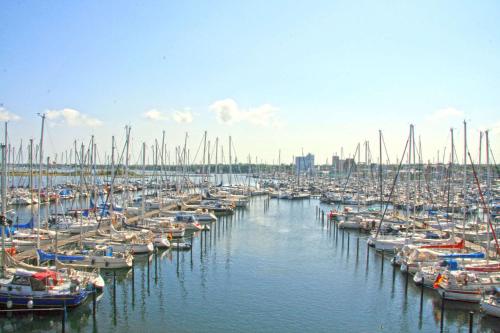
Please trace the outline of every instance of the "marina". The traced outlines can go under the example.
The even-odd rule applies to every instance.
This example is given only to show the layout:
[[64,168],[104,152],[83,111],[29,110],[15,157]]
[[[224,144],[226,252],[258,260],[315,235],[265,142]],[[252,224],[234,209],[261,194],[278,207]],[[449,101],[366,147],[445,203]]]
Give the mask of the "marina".
[[[133,269],[102,273],[107,286],[97,304],[96,318],[92,314],[92,302],[68,312],[66,327],[72,332],[109,332],[117,330],[128,332],[163,326],[173,331],[208,332],[231,331],[252,332],[256,331],[267,332],[282,330],[297,332],[306,330],[343,332],[350,329],[355,320],[357,331],[438,331],[440,323],[440,297],[432,290],[425,288],[421,307],[421,290],[390,264],[390,259],[367,246],[366,235],[340,230],[333,225],[316,217],[318,200],[287,201],[270,200],[265,197],[252,198],[249,209],[218,220],[209,233],[200,233],[193,235],[193,248],[190,252],[159,251],[152,254],[136,256]],[[467,331],[469,323],[469,311],[474,311],[474,331],[494,332],[498,326],[498,319],[480,314],[478,305],[467,306],[448,302],[445,311],[445,331]],[[2,317],[2,332],[26,331],[43,332],[61,331],[60,316],[34,313]],[[356,319],[363,314],[363,323]],[[319,206],[322,211],[329,206]]]
[[2,1],[0,13],[0,230],[0,333],[110,333],[165,332],[186,333],[421,332],[500,333],[500,93],[500,1],[367,1],[317,0],[312,2],[268,1],[95,1]]

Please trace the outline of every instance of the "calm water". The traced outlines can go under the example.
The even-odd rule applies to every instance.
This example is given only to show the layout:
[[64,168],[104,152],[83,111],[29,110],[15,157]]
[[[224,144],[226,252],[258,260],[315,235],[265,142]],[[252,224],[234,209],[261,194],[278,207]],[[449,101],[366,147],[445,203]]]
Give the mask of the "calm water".
[[[341,233],[335,240],[333,231],[314,218],[317,200],[295,201],[271,200],[266,211],[264,198],[253,198],[248,209],[228,218],[221,218],[203,238],[195,234],[193,252],[181,252],[178,260],[176,252],[160,252],[157,257],[138,257],[134,271],[116,272],[116,295],[113,299],[112,276],[106,276],[108,285],[98,304],[96,320],[92,319],[92,306],[90,302],[68,313],[67,332],[270,332],[439,332],[440,302],[434,291],[425,290],[423,309],[420,313],[420,290],[411,281],[405,295],[405,277],[398,271],[394,271],[387,257],[382,268],[380,255],[370,251],[367,259],[366,239],[360,239],[359,255],[356,255],[356,234],[351,232],[348,252],[346,233],[342,247]],[[0,318],[0,332],[52,332],[61,330],[60,315],[35,316],[29,315]],[[468,332],[468,311],[478,309],[448,302],[445,317],[445,332]],[[475,331],[493,332],[500,331],[500,321],[474,314]]]

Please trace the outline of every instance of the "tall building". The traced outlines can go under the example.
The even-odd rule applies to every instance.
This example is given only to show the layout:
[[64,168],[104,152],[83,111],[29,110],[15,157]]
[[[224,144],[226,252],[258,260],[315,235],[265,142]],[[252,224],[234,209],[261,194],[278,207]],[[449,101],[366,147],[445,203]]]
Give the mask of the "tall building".
[[309,174],[313,174],[314,172],[314,155],[313,155],[309,153],[305,156],[300,156],[295,158],[296,173],[298,174],[302,174],[306,173]]
[[332,158],[332,172],[337,173],[335,174],[342,173],[348,173],[350,169],[352,171],[351,172],[356,170],[356,163],[354,158],[350,158],[342,159],[337,155],[333,155]]
[[338,155],[333,155],[332,158],[332,171],[335,173],[339,173],[341,171],[341,167],[340,158]]

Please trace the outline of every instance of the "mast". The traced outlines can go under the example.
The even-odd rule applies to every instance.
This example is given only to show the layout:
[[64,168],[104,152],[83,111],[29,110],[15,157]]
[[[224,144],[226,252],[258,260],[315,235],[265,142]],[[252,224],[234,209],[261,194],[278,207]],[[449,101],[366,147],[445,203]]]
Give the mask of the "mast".
[[[37,249],[40,248],[40,227],[41,219],[40,212],[41,198],[42,176],[43,153],[43,146],[44,126],[46,114],[42,114],[41,117],[42,118],[41,133],[39,147],[39,170],[38,193],[38,205],[39,205],[37,217]],[[37,265],[39,265],[40,264],[38,256],[37,257]]]
[[[34,206],[33,202],[34,198],[33,193],[33,139],[30,139],[29,161],[29,179],[30,195],[31,203],[30,207],[31,213],[31,218],[33,221],[34,217]],[[34,232],[34,224],[32,220],[32,232]]]
[[379,130],[379,176],[380,196],[380,210],[382,213],[383,205],[383,184],[382,165],[382,132],[383,131]]
[[[487,211],[483,212],[486,222],[488,222],[489,216],[489,212],[491,196],[491,170],[490,165],[489,134],[489,130],[485,131],[486,150],[486,154],[487,174],[487,190],[488,194],[486,202],[487,207]],[[487,249],[486,254],[487,262],[489,263],[490,240],[490,231],[488,227],[487,229]],[[498,250],[497,248],[497,252],[498,254]]]
[[145,177],[146,157],[146,144],[147,143],[143,142],[142,153],[142,184],[143,188],[142,193],[141,208],[142,224],[144,225],[145,206],[146,192]]
[[[1,231],[2,235],[2,276],[4,276],[6,266],[5,261],[5,233],[7,224],[6,211],[7,201],[6,194],[7,196],[6,190],[7,186],[6,171],[7,171],[6,164],[6,147],[5,142],[1,147],[2,164],[1,185],[1,195],[2,209],[1,213],[2,229]],[[5,131],[7,134],[7,122],[5,122]]]
[[[86,185],[84,188],[84,145],[82,142],[81,146],[80,157],[80,189],[86,192],[87,192]],[[83,248],[83,239],[82,241],[83,233],[83,207],[81,207],[79,216],[80,218],[80,229],[81,227],[80,234],[80,247]]]
[[467,124],[465,119],[463,123],[464,127],[464,155],[463,176],[463,227],[463,239],[465,239],[465,228],[467,212],[466,197],[467,188],[466,190],[467,169]]
[[203,162],[202,171],[202,175],[205,175],[206,168],[205,167],[206,161],[206,157],[207,139],[207,131],[204,131],[204,139],[203,156]]
[[216,185],[217,183],[217,177],[219,169],[218,168],[218,143],[219,139],[220,138],[216,137],[215,150],[215,174],[214,181]]
[[113,207],[114,203],[113,196],[113,189],[115,172],[114,167],[114,161],[115,155],[114,157],[115,149],[115,138],[116,137],[112,136],[111,163],[111,176],[109,198],[109,203],[110,205],[109,212],[111,220],[111,224],[113,221]]
[[50,157],[47,157],[47,161],[46,178],[45,197],[47,201],[46,204],[46,214],[45,218],[46,228],[48,231],[49,221],[49,210],[50,206],[49,189],[49,179],[50,161]]
[[125,167],[125,200],[124,209],[128,209],[129,195],[129,169],[128,171],[129,165],[129,150],[130,130],[130,126],[126,126],[125,128],[126,132],[126,146]]
[[231,136],[229,136],[229,184],[231,187],[232,183],[232,157],[231,140]]
[[455,225],[453,219],[453,214],[454,210],[453,207],[451,208],[452,212],[451,217],[450,219],[450,199],[454,198],[453,192],[452,194],[451,190],[453,187],[451,185],[453,178],[453,174],[454,152],[455,151],[454,144],[454,133],[453,128],[450,128],[451,138],[451,159],[449,167],[448,178],[448,191],[447,210],[448,218],[449,222],[451,219],[452,227],[452,236],[454,240],[455,234]]
[[479,168],[481,167],[482,147],[483,131],[480,131],[479,142],[479,159],[478,164]]

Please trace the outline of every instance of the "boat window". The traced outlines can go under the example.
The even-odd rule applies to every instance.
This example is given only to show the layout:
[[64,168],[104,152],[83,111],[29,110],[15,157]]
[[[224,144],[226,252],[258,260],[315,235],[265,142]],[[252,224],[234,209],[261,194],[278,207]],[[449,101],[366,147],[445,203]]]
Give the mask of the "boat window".
[[13,277],[12,284],[19,285],[24,285],[29,286],[30,284],[30,280],[28,276],[23,276],[17,275]]
[[46,289],[44,284],[43,281],[35,279],[36,278],[31,277],[30,279],[33,292],[34,291],[43,291]]

